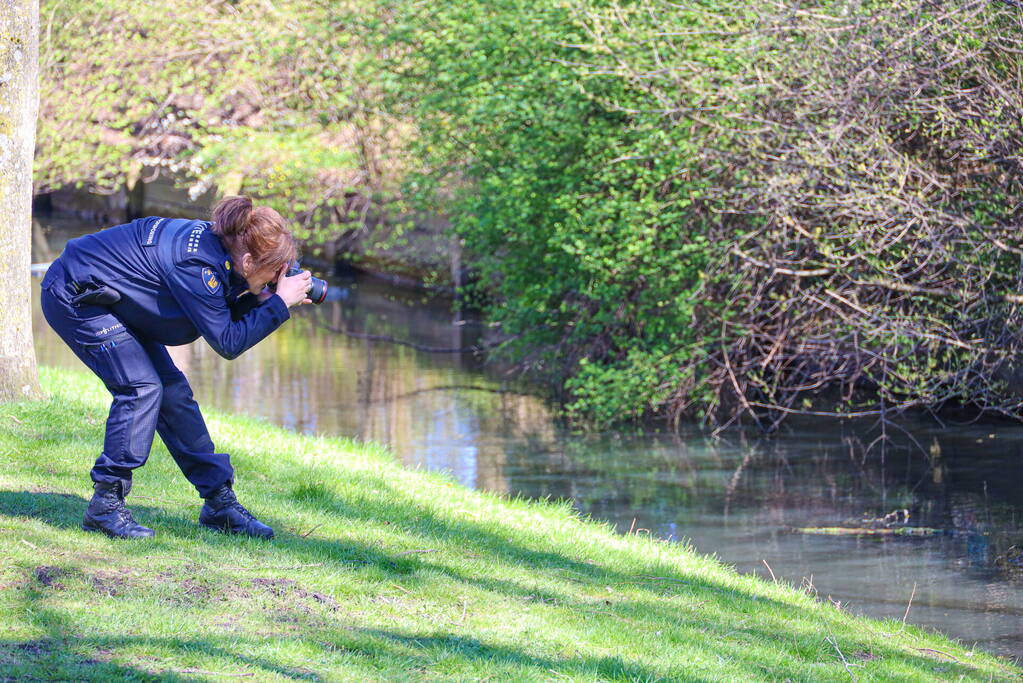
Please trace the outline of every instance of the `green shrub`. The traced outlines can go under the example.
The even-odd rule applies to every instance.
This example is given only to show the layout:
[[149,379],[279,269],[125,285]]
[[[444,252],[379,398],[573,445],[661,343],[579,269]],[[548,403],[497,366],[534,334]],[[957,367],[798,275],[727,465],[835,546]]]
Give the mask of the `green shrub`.
[[905,2],[742,7],[706,2],[568,0],[551,6],[504,0],[435,5],[400,4],[392,36],[403,46],[401,113],[417,122],[428,173],[415,177],[415,190],[446,208],[479,269],[481,299],[511,339],[504,349],[523,369],[543,372],[569,389],[569,413],[608,422],[648,414],[694,414],[716,422],[746,414],[767,428],[794,411],[843,415],[957,402],[1015,415],[1021,411],[1006,374],[1020,341],[1018,216],[1022,106],[1016,75],[1023,71],[1012,37],[1019,20],[1015,9],[959,2],[936,6]]

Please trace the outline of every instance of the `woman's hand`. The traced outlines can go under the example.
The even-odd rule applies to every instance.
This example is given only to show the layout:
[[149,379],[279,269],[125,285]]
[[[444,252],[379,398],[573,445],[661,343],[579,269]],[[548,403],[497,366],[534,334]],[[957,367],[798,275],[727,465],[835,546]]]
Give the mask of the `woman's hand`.
[[285,265],[278,274],[276,292],[289,308],[293,306],[312,302],[306,295],[311,288],[311,274],[308,270],[291,277],[285,276],[289,266]]

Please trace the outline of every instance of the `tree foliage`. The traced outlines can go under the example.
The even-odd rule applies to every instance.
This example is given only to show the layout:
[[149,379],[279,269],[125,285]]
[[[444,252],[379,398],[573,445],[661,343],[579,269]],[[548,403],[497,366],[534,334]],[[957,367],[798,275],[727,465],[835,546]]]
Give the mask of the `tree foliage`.
[[417,121],[431,172],[422,186],[458,190],[450,207],[456,229],[476,256],[493,315],[515,339],[507,349],[527,367],[555,373],[571,390],[570,410],[606,421],[647,413],[694,414],[720,422],[745,414],[769,429],[790,412],[861,414],[954,402],[1018,416],[1021,405],[1008,380],[1019,343],[1019,163],[1021,108],[1018,9],[980,2],[775,3],[746,8],[703,2],[569,0],[553,6],[506,0],[410,8],[396,31],[415,57],[403,68],[409,116]]
[[507,335],[503,354],[567,390],[569,412],[607,422],[651,414],[694,415],[722,425],[744,415],[771,429],[788,413],[869,414],[954,403],[1017,416],[1022,407],[1011,381],[1020,338],[1020,153],[1023,143],[1021,12],[1013,6],[973,0],[781,1],[739,6],[708,0],[465,0],[450,4],[407,0],[182,2],[172,15],[146,3],[65,1],[44,6],[44,104],[39,171],[41,189],[83,178],[102,189],[159,164],[188,174],[198,190],[213,182],[264,197],[298,219],[304,235],[336,236],[366,227],[391,198],[412,199],[418,211],[447,216],[477,276],[470,294]]
[[402,140],[403,128],[374,110],[376,84],[359,71],[365,63],[365,46],[352,22],[372,6],[366,2],[230,1],[205,2],[192,0],[174,3],[173,12],[163,5],[128,1],[48,0],[43,5],[42,48],[42,110],[37,168],[37,193],[74,183],[107,193],[164,169],[187,184],[196,197],[212,185],[262,198],[297,221],[299,237],[320,237],[362,227],[361,220],[379,196],[394,195],[405,157],[388,151]]

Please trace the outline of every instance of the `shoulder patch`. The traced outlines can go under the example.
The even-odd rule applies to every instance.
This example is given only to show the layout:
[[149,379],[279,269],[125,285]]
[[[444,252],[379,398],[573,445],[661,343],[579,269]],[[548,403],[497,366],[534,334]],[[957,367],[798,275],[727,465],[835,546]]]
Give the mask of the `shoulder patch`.
[[204,267],[201,272],[201,276],[204,287],[212,294],[217,293],[220,289],[220,282],[215,273],[210,267]]

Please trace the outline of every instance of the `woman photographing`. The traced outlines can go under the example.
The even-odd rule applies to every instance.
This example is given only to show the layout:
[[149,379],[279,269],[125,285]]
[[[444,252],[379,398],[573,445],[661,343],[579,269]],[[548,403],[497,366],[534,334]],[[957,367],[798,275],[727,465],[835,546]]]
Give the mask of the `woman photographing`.
[[180,469],[205,500],[198,520],[202,527],[272,539],[274,531],[251,515],[237,500],[233,491],[234,473],[228,454],[216,452],[186,377],[176,368],[165,347],[190,343],[200,336],[227,360],[235,358],[274,331],[289,318],[289,308],[309,301],[310,273],[285,276],[296,255],[295,243],[281,215],[269,207],[254,207],[248,196],[222,199],[214,209],[212,222],[148,217],[71,240],[42,280],[42,309],[47,322],[84,363],[103,381],[113,398],[107,422],[103,450],[91,471],[94,493],[84,517],[83,528],[119,538],[153,537],[154,531],[135,522],[124,500],[131,487],[132,471],[146,463],[155,433],[160,435]]

